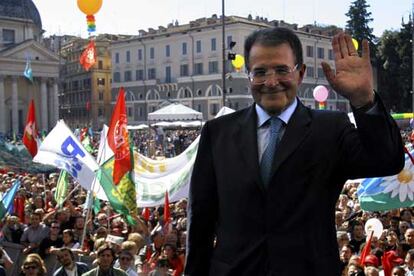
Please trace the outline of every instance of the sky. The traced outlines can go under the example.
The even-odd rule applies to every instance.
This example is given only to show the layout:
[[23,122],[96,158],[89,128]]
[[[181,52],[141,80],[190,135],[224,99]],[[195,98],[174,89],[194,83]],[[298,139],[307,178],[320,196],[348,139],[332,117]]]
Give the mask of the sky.
[[[213,14],[222,15],[222,1],[217,0],[104,0],[101,9],[95,14],[97,34],[104,33],[137,35],[139,29],[157,28],[178,20],[179,24],[186,24],[192,20],[203,17],[209,17]],[[339,26],[344,28],[348,19],[346,15],[352,0],[239,0],[225,0],[225,14],[247,17],[250,13],[253,17],[259,16],[268,18],[270,20],[283,20],[289,23],[296,23],[300,26],[313,23]],[[75,35],[84,37],[88,36],[85,15],[77,8],[77,0],[33,0],[38,9],[42,19],[43,28],[46,32],[45,36],[54,35]],[[400,30],[402,16],[407,21],[412,10],[413,0],[368,0],[369,10],[372,14],[373,21],[370,26],[376,36],[381,36],[384,30]]]

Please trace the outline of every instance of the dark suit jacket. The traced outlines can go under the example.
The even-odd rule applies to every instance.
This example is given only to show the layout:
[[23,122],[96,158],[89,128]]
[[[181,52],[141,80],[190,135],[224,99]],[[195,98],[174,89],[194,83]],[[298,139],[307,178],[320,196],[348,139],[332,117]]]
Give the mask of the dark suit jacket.
[[[77,266],[77,271],[78,275],[81,275],[85,273],[90,270],[86,263],[79,262],[75,262],[76,268]],[[67,274],[62,265],[61,267],[57,269],[53,275],[56,276],[67,276]]]
[[334,221],[335,204],[345,181],[349,179],[396,174],[404,167],[403,145],[398,127],[386,112],[379,98],[375,114],[353,111],[359,129],[352,127],[346,114],[341,112],[311,110],[299,102],[287,126],[276,153],[269,187],[265,190],[259,172],[257,137],[257,116],[254,106],[207,122],[203,128],[191,181],[189,198],[187,259],[185,274],[194,276],[257,275],[304,275],[327,276],[340,275],[340,268]]

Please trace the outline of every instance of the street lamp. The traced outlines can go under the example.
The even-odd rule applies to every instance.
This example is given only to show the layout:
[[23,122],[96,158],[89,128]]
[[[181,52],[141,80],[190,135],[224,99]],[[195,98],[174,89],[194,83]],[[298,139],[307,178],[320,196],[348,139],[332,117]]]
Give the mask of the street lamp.
[[225,80],[226,74],[226,54],[225,35],[225,0],[222,0],[222,100],[223,108],[226,104],[226,78]]

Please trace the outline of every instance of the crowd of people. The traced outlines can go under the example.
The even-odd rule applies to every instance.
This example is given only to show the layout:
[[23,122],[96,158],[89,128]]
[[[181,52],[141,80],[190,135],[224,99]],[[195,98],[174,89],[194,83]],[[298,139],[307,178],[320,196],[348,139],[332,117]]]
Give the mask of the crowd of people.
[[[109,203],[102,201],[100,211],[96,213],[90,211],[90,219],[86,222],[86,191],[82,189],[75,190],[61,207],[57,206],[54,196],[59,173],[43,174],[31,174],[3,170],[0,174],[0,192],[5,193],[17,179],[22,183],[14,201],[24,200],[24,211],[15,210],[3,218],[1,236],[3,247],[0,251],[0,276],[12,271],[17,272],[21,275],[128,275],[132,276],[183,275],[186,248],[187,200],[183,199],[170,205],[172,219],[170,224],[164,226],[163,217],[163,206],[151,208],[149,216],[139,211],[140,216],[135,217],[137,225],[128,225],[125,219],[114,212]],[[396,209],[384,212],[366,212],[361,210],[356,192],[360,182],[350,181],[345,184],[337,205],[335,217],[338,245],[338,250],[343,268],[343,275],[381,275],[383,252],[392,252],[393,275],[414,275],[414,221],[412,208]],[[371,244],[371,254],[366,257],[362,266],[360,255],[368,237],[364,230],[365,221],[373,217],[380,219],[384,227],[384,233],[380,239],[374,239]],[[167,143],[156,143],[159,156],[164,156],[170,142],[169,138],[179,134],[185,137],[182,150],[196,138],[197,131],[182,131],[165,135]],[[18,257],[14,260],[7,251],[10,243],[22,245]],[[133,137],[138,148],[141,140],[146,145],[150,144],[151,139],[145,139],[146,135],[141,133]],[[410,135],[402,131],[403,136],[409,144]],[[69,190],[75,189],[75,183],[71,182]]]

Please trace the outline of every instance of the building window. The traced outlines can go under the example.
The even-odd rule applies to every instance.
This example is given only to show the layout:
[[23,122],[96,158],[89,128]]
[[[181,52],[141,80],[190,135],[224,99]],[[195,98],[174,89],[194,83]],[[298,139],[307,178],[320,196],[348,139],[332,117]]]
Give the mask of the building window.
[[139,117],[142,117],[143,115],[143,108],[141,107],[139,107]]
[[198,103],[197,107],[197,111],[202,112],[201,108],[202,108],[200,103],[199,105]]
[[333,60],[334,58],[333,51],[334,50],[330,49],[328,51],[328,58],[329,60]]
[[232,36],[230,35],[231,36],[227,36],[227,49],[230,49],[230,45],[233,40],[232,41]]
[[142,59],[142,49],[138,49],[138,60],[141,61]]
[[180,76],[185,77],[183,76],[188,76],[189,74],[189,69],[188,64],[183,64],[181,65],[180,66]]
[[312,78],[314,78],[314,67],[310,66],[307,66],[306,69],[306,76]]
[[184,42],[182,44],[182,55],[187,55],[187,44],[188,43]]
[[320,59],[324,59],[324,48],[318,47],[317,50],[317,57]]
[[318,69],[318,78],[324,79],[325,77],[323,70],[320,66]]
[[195,63],[194,66],[194,75],[202,75],[203,73],[203,63]]
[[218,111],[218,104],[211,104],[210,107],[210,112],[211,110],[210,114],[212,115],[216,115]]
[[113,77],[113,82],[116,83],[120,82],[120,72],[114,72]]
[[104,99],[103,94],[103,92],[99,92],[99,101],[102,101]]
[[98,62],[98,69],[101,69],[102,71],[103,67],[103,62],[104,61],[100,60]]
[[124,80],[125,82],[130,81],[132,81],[132,76],[131,71],[125,71],[124,74]]
[[165,49],[165,53],[166,57],[170,57],[170,45],[166,45]]
[[141,69],[137,70],[136,71],[136,80],[139,81],[144,79],[144,75],[143,77],[144,71]]
[[103,116],[103,110],[104,109],[100,108],[98,110],[98,116]]
[[155,57],[155,51],[154,47],[151,47],[150,50],[150,59],[154,59]]
[[132,117],[133,115],[133,108],[129,107],[127,108],[128,116],[128,117]]
[[216,43],[216,38],[212,38],[211,41],[211,51],[216,51],[217,46]]
[[126,51],[126,62],[129,63],[130,63],[130,51],[128,51],[130,50]]
[[209,74],[219,73],[218,72],[218,61],[210,61],[209,64]]
[[306,56],[309,57],[313,57],[314,55],[313,50],[313,46],[306,46]]
[[149,68],[148,71],[148,79],[156,79],[156,69],[154,68]]
[[196,53],[201,53],[202,49],[201,40],[197,40],[196,43]]
[[119,61],[119,53],[115,53],[115,63],[117,63],[118,65]]
[[166,66],[165,69],[165,82],[167,83],[171,83],[171,68],[170,66]]
[[2,31],[3,43],[6,44],[14,44],[15,42],[15,31],[13,30],[7,29],[3,29]]
[[105,78],[97,78],[97,85],[99,86],[100,85],[104,86],[105,84]]

